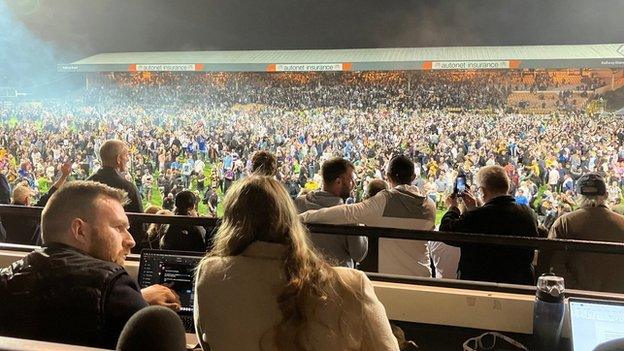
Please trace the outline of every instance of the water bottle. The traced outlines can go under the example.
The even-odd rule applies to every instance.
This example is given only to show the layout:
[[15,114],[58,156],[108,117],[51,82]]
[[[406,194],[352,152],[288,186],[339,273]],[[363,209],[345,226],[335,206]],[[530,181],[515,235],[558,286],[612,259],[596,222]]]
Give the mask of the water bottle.
[[545,274],[538,278],[536,297],[534,308],[533,333],[534,345],[534,350],[539,351],[552,351],[559,350],[563,324],[565,308],[564,301],[564,278],[551,274]]

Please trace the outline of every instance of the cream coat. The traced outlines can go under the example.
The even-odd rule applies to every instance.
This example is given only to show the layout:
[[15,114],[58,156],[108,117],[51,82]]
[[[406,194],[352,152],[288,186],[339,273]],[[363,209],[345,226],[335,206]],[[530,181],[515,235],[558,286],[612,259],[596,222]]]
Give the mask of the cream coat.
[[[195,305],[195,319],[198,337],[204,350],[221,351],[233,351],[276,350],[273,340],[273,328],[282,318],[276,299],[285,282],[282,265],[285,246],[264,242],[254,242],[240,256],[208,258],[198,269],[196,280]],[[397,340],[393,335],[383,306],[375,295],[372,284],[362,272],[347,268],[334,268],[344,282],[362,294],[363,301],[352,298],[346,299],[339,309],[331,300],[322,305],[310,306],[306,310],[311,317],[306,332],[308,349],[322,351],[373,350],[378,351],[399,350]]]

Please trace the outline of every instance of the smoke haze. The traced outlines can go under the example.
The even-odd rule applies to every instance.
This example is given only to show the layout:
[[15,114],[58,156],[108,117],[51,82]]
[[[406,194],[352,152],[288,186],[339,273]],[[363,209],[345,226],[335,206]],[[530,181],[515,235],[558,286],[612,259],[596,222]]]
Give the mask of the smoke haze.
[[319,0],[218,0],[196,1],[144,0],[0,0],[0,76],[12,81],[28,72],[33,77],[53,72],[57,63],[68,62],[101,52],[262,49],[344,48],[497,45],[580,44],[624,42],[624,1],[618,0],[529,0],[525,1],[487,0],[439,1]]

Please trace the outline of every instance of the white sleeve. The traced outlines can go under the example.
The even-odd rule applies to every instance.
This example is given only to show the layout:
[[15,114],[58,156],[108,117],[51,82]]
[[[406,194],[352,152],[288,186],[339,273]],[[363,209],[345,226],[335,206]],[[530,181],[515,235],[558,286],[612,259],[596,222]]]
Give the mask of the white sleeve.
[[311,210],[300,214],[301,220],[306,223],[343,224],[349,224],[360,223],[368,225],[376,222],[376,219],[382,215],[386,204],[386,195],[382,192],[360,203],[349,205],[342,205],[316,210]]

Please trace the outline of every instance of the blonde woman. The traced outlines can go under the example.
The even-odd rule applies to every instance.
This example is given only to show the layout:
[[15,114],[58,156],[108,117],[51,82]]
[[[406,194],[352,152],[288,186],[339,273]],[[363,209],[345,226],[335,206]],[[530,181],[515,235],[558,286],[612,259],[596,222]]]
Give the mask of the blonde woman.
[[312,350],[398,350],[398,343],[392,332],[383,306],[376,297],[371,283],[362,272],[347,268],[333,268],[319,258],[310,245],[307,231],[299,220],[293,203],[283,186],[271,177],[251,176],[234,184],[224,199],[224,217],[215,237],[213,249],[202,261],[196,273],[195,318],[197,333],[204,350],[220,351],[257,350],[273,351]]
[[[147,230],[147,240],[149,248],[159,248],[161,240],[165,233],[169,227],[169,224],[157,223],[151,223]],[[172,216],[173,212],[169,210],[163,209],[158,209],[158,207],[152,205],[144,212],[149,213],[153,213],[149,211],[157,210],[153,214],[161,215],[166,216]]]

